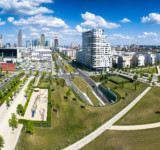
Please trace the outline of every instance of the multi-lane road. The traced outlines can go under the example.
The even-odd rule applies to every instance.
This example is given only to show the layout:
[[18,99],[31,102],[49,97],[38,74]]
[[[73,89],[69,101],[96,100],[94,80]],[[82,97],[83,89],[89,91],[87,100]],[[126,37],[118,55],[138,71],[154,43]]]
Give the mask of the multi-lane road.
[[[92,89],[96,94],[103,102],[105,105],[110,103],[109,102],[109,101],[102,93],[98,88],[94,81],[91,79],[86,75],[79,69],[77,69],[75,70],[79,73],[77,75],[81,76],[90,86]],[[81,91],[77,88],[71,80],[70,75],[67,74],[64,69],[62,65],[61,64],[60,60],[55,56],[56,58],[56,60],[59,66],[61,75],[62,75],[65,80],[69,86],[71,86],[75,91],[75,92],[79,94],[82,99],[86,100],[85,96],[83,95]],[[67,61],[66,63],[68,63],[70,65]]]
[[87,99],[83,94],[74,84],[71,80],[70,75],[67,74],[62,65],[60,61],[55,54],[54,55],[56,59],[56,61],[59,66],[59,70],[61,77],[65,79],[67,85],[73,88],[76,93],[79,94],[79,95],[81,98],[82,99],[85,101],[87,101],[90,105],[94,105],[93,104],[92,102],[87,100]]

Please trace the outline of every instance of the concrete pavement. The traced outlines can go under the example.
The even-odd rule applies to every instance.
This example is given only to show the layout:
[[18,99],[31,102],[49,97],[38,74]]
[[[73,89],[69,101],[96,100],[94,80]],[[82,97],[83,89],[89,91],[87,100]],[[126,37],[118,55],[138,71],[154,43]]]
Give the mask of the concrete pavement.
[[145,124],[141,125],[115,125],[111,126],[110,130],[141,130],[155,128],[160,127],[160,122],[156,122],[158,123]]
[[160,69],[158,65],[157,67],[158,75],[160,75]]
[[22,129],[23,125],[19,124],[18,126],[19,127],[15,129],[14,133],[12,133],[12,128],[10,127],[9,126],[8,120],[12,117],[11,116],[12,113],[16,113],[16,109],[18,104],[20,104],[25,105],[26,99],[24,96],[25,94],[24,92],[27,87],[27,86],[29,83],[33,78],[33,76],[31,76],[25,84],[17,96],[16,96],[8,109],[6,107],[6,103],[2,103],[4,104],[0,107],[0,134],[4,139],[5,145],[4,143],[4,148],[1,149],[4,150],[13,150],[15,147],[19,137],[20,133]]
[[107,130],[111,128],[112,125],[122,117],[134,106],[136,106],[134,105],[138,103],[136,102],[139,102],[142,97],[152,88],[150,87],[149,87],[145,90],[136,98],[127,106],[125,108],[112,118],[97,129],[85,137],[73,144],[64,149],[65,150],[78,150],[80,149],[92,141],[100,135]]

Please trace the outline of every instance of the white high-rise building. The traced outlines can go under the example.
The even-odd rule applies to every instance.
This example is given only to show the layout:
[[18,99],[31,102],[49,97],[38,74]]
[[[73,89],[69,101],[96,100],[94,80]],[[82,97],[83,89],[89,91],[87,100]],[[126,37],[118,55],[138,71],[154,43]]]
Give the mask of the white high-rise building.
[[81,63],[93,69],[100,70],[104,69],[108,69],[108,68],[112,67],[112,61],[111,48],[110,44],[106,42],[106,36],[103,29],[95,29],[85,32],[82,33],[82,51],[78,51],[76,55],[76,61]]

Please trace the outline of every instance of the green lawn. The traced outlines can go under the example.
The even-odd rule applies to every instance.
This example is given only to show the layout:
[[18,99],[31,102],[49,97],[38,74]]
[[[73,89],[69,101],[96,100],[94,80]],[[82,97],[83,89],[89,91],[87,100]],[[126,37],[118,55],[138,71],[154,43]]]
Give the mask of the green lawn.
[[92,91],[91,87],[80,77],[74,77],[73,81],[76,86],[83,92],[87,94],[87,95],[94,105],[94,106],[98,106],[100,102],[99,101],[95,96]]
[[140,73],[158,73],[157,68],[155,67],[153,68],[149,68],[135,71],[135,72]]
[[153,129],[144,130],[132,131],[107,131],[98,137],[92,142],[80,150],[158,150],[160,149],[160,145],[159,141],[160,137],[160,128],[157,128]]
[[103,86],[106,87],[110,88],[110,89],[115,91],[121,95],[121,97],[122,97],[126,98],[122,100],[125,102],[127,101],[125,100],[130,100],[136,98],[137,92],[142,89],[144,89],[148,86],[146,84],[140,83],[139,82],[139,86],[138,84],[136,88],[137,88],[135,91],[135,83],[133,82],[122,84],[124,85],[120,84],[118,85],[110,81],[106,82],[108,83],[103,83]]
[[62,62],[62,65],[66,72],[69,73],[75,73],[76,72],[74,68],[69,65],[69,64]]
[[123,82],[126,83],[124,82],[129,82],[129,79],[127,79],[123,77],[114,75],[110,76],[104,75],[100,76],[102,75],[98,75],[96,76],[90,76],[90,78],[91,78],[96,82],[102,82],[102,81],[107,79],[108,77],[108,80],[113,81],[115,83],[119,84]]
[[133,125],[140,124],[145,124],[155,122],[160,122],[160,88],[158,87],[153,87],[139,102],[136,106],[132,109],[120,120],[115,124],[130,125],[135,124]]
[[123,82],[123,83],[130,82],[129,80],[120,76],[112,75],[114,76],[108,76],[108,80],[113,81],[115,83],[119,84]]
[[[58,108],[58,113],[52,111],[52,126],[51,128],[47,128],[35,127],[35,133],[32,135],[27,135],[24,127],[17,145],[16,150],[34,150],[55,149],[53,150],[61,149],[65,147],[70,144],[75,142],[91,132],[118,113],[121,110],[127,105],[137,96],[144,90],[146,89],[147,85],[143,84],[142,84],[138,86],[136,91],[131,90],[134,94],[134,96],[130,96],[130,98],[126,98],[126,99],[112,105],[107,106],[103,107],[99,107],[85,106],[85,109],[81,108],[82,104],[84,106],[85,104],[78,100],[74,101],[75,100],[71,99],[75,97],[71,91],[70,96],[69,94],[68,99],[64,99],[64,96],[66,96],[66,92],[70,89],[66,86],[61,86],[58,82],[58,86],[56,83],[56,80],[54,79],[51,84],[51,89],[52,87],[56,90],[51,92],[52,96],[51,95],[52,103],[57,110]],[[43,79],[44,83],[40,83],[44,86],[48,86],[49,84],[46,79]],[[124,92],[125,88],[121,90]],[[132,89],[131,85],[130,88]]]

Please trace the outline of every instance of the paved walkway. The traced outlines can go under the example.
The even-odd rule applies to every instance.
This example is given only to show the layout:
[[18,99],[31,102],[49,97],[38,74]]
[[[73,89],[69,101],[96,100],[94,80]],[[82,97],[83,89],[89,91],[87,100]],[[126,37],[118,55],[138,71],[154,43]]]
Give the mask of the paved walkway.
[[3,138],[5,143],[4,146],[5,147],[1,149],[4,150],[13,150],[15,147],[19,137],[21,130],[23,126],[24,125],[19,124],[17,130],[16,128],[13,134],[12,131],[11,127],[9,127],[9,125],[8,121],[11,117],[12,112],[13,113],[16,113],[16,109],[18,104],[20,104],[24,105],[26,101],[26,98],[24,96],[25,93],[24,92],[27,87],[27,86],[31,80],[32,78],[33,80],[33,76],[31,77],[30,77],[19,93],[14,99],[11,105],[7,110],[6,105],[6,103],[2,103],[4,104],[0,107],[0,134]]
[[115,125],[111,126],[110,130],[141,130],[155,128],[160,127],[160,122],[156,122],[158,123],[145,124],[141,125],[123,125],[125,126],[121,125]]
[[35,84],[34,82],[34,86],[38,86],[39,81],[41,76],[41,75],[40,73],[36,79]]
[[64,149],[65,150],[78,150],[80,149],[92,141],[100,135],[107,130],[111,128],[112,125],[128,112],[136,103],[140,101],[140,99],[152,88],[150,87],[149,87],[144,91],[136,98],[127,106],[125,108],[112,118],[97,129],[88,135],[77,142]]

